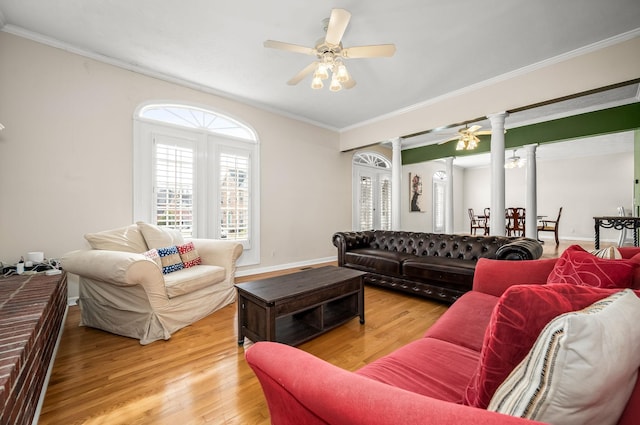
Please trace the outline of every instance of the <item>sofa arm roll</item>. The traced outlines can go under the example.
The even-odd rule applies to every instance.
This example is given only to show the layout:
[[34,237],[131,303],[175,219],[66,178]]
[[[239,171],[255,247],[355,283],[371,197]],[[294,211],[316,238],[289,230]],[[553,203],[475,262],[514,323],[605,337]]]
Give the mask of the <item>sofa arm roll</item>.
[[65,254],[61,259],[63,269],[71,273],[93,280],[119,286],[130,286],[141,284],[139,276],[146,276],[143,280],[163,282],[162,273],[160,269],[154,261],[147,258],[142,254],[126,252],[105,250],[77,250]]
[[497,250],[496,255],[497,259],[504,260],[534,260],[540,258],[542,255],[543,249],[541,244],[536,240],[528,238],[520,238],[522,239],[517,239],[502,246]]
[[220,266],[228,270],[232,270],[235,269],[235,261],[239,258],[243,251],[243,247],[241,243],[235,241],[227,240],[194,238],[189,240],[192,241],[202,260],[203,264]]
[[267,400],[273,425],[325,424],[340,425],[427,425],[471,424],[478,425],[531,425],[540,423],[458,404],[447,402],[424,396],[394,387],[337,367],[301,350],[282,344],[270,342],[257,342],[245,352],[247,362],[254,371],[260,382]]
[[372,231],[354,231],[352,232],[336,232],[332,238],[333,245],[338,249],[338,254],[337,254],[339,266],[343,266],[345,262],[345,257],[346,252],[352,249],[363,248],[369,246],[372,236]]

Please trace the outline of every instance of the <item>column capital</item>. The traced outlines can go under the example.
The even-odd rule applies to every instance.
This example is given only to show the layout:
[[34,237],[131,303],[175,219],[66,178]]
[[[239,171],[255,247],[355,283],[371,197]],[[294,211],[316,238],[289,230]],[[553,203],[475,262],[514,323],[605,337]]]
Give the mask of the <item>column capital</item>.
[[504,126],[505,120],[509,113],[505,112],[500,112],[493,114],[487,115],[487,118],[490,120],[492,128],[494,128],[498,127],[503,128]]
[[394,148],[395,147],[401,146],[402,142],[402,138],[400,137],[395,137],[390,139],[389,140]]
[[500,111],[502,112],[491,113],[493,114],[488,114],[486,117],[491,120],[491,119],[500,118],[505,118],[509,115],[508,112],[504,111]]

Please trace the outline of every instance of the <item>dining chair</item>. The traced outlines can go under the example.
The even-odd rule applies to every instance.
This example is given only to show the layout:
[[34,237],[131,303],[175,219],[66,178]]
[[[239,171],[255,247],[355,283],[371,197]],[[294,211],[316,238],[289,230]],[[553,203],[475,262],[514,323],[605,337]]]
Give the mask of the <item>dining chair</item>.
[[525,228],[525,209],[520,207],[508,207],[505,212],[506,224],[507,236],[524,236]]
[[473,208],[469,208],[468,211],[470,222],[470,234],[476,235],[477,229],[482,229],[486,232],[486,218],[475,215]]
[[563,207],[560,207],[559,210],[558,215],[556,220],[540,219],[540,223],[537,227],[538,239],[539,241],[539,234],[542,230],[542,232],[553,232],[555,237],[556,245],[557,247],[559,244],[559,239],[558,235],[559,227],[559,223],[562,213]]
[[490,233],[490,207],[486,207],[487,208],[484,208],[485,228],[485,235],[489,235]]

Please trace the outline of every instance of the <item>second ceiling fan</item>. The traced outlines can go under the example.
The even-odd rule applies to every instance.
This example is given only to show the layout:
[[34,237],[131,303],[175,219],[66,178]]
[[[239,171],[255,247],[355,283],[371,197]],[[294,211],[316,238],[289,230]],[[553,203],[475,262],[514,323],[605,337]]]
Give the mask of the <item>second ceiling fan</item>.
[[471,150],[475,149],[480,141],[478,136],[485,135],[490,135],[492,131],[488,130],[479,131],[483,127],[479,125],[474,125],[470,127],[466,126],[458,130],[458,134],[452,137],[438,143],[438,144],[442,144],[454,140],[459,140],[456,146],[456,150]]
[[317,60],[311,63],[286,83],[290,85],[296,85],[308,75],[313,73],[311,88],[320,89],[324,86],[323,81],[331,77],[330,91],[338,91],[344,88],[348,89],[355,86],[355,80],[351,77],[344,64],[344,59],[355,58],[390,57],[395,53],[395,46],[392,44],[372,45],[344,48],[342,44],[342,38],[351,18],[351,13],[344,9],[332,9],[330,18],[323,20],[323,27],[326,32],[326,36],[318,41],[314,47],[307,47],[294,44],[271,40],[264,41],[264,47],[272,48],[315,56]]

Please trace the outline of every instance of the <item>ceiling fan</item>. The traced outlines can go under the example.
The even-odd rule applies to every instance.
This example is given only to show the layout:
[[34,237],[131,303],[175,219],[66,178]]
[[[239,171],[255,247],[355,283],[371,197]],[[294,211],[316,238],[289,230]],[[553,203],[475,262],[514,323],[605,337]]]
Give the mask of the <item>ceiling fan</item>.
[[331,73],[330,91],[338,91],[343,88],[349,89],[355,86],[355,81],[348,72],[344,63],[344,59],[355,58],[390,57],[395,53],[395,46],[391,44],[359,46],[344,48],[341,41],[351,17],[351,13],[344,9],[332,9],[330,18],[323,20],[323,28],[326,32],[326,36],[317,41],[315,47],[307,47],[294,44],[271,40],[264,41],[264,47],[279,49],[314,56],[318,59],[307,66],[286,83],[290,85],[296,85],[308,75],[313,73],[311,88],[316,89],[324,88],[323,80],[328,79]]
[[490,135],[492,131],[488,130],[481,131],[479,130],[483,127],[479,125],[474,125],[469,128],[466,124],[465,127],[458,130],[458,134],[450,138],[440,142],[437,144],[443,144],[453,140],[459,140],[456,146],[456,150],[470,150],[475,149],[480,141],[478,136],[485,135]]

